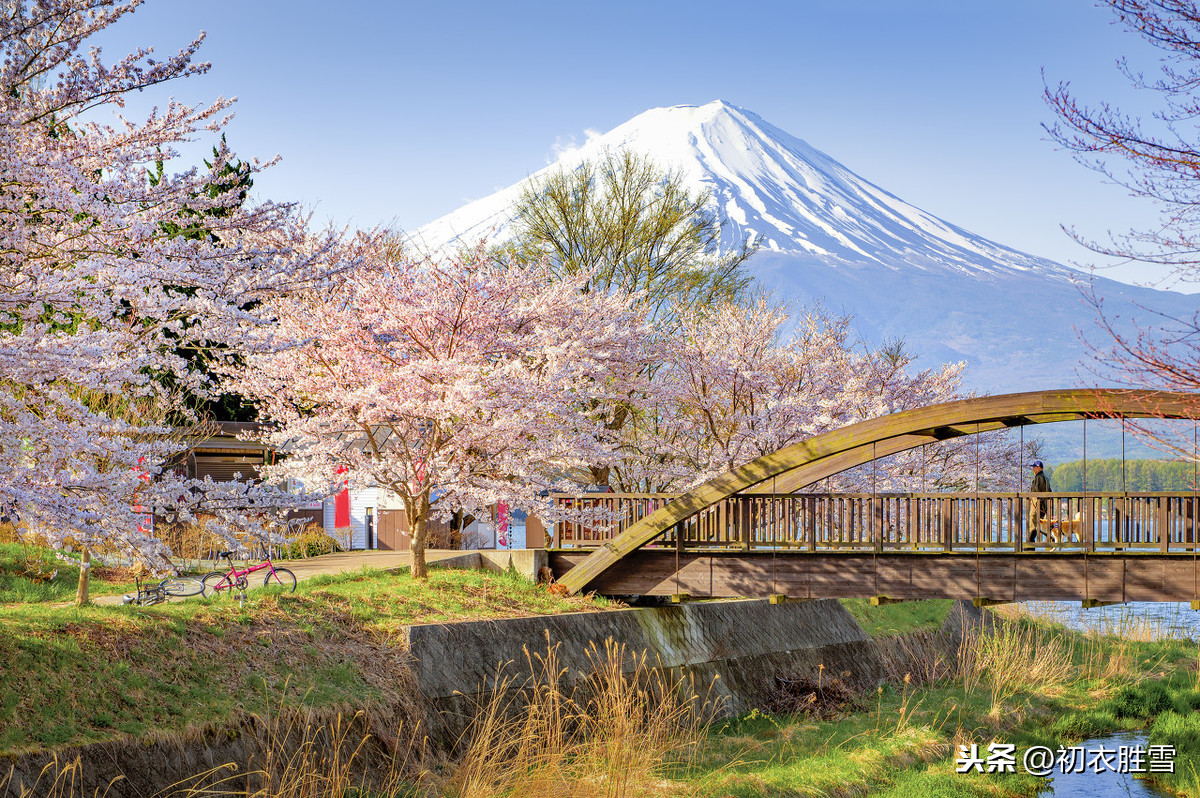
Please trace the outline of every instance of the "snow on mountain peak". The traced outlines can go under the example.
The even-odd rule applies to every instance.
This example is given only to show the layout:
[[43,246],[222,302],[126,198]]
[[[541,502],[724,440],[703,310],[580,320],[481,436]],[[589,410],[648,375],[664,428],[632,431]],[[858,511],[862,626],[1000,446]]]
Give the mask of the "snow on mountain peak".
[[684,105],[650,109],[609,131],[563,153],[556,162],[518,183],[423,226],[413,234],[414,243],[425,250],[487,238],[500,241],[508,237],[513,205],[526,185],[557,169],[571,169],[610,150],[633,148],[663,166],[679,170],[692,191],[707,190],[721,213],[730,221],[724,239],[729,246],[752,236],[765,251],[800,255],[829,265],[874,263],[898,270],[951,271],[982,276],[1028,270],[1067,280],[1076,273],[1061,265],[996,244],[918,209],[854,173],[824,153],[750,112],[720,99],[700,106]]
[[[835,312],[853,313],[857,333],[868,343],[904,339],[925,365],[966,360],[968,385],[976,389],[1014,391],[1095,381],[1084,365],[1092,356],[1079,334],[1096,328],[1095,311],[1083,299],[1076,283],[1089,277],[1052,261],[1028,255],[983,238],[918,209],[854,173],[824,153],[752,113],[722,100],[703,105],[653,108],[563,154],[558,161],[523,181],[422,227],[413,234],[414,245],[425,251],[510,236],[512,207],[526,185],[553,170],[574,168],[608,149],[634,148],[664,167],[678,169],[691,190],[707,190],[729,223],[725,243],[735,244],[752,235],[762,245],[746,266],[777,299],[791,303],[820,302]],[[1196,311],[1198,297],[1125,285],[1097,276],[1090,283],[1123,334],[1136,334],[1135,320],[1154,322],[1152,307],[1171,317],[1190,318]]]

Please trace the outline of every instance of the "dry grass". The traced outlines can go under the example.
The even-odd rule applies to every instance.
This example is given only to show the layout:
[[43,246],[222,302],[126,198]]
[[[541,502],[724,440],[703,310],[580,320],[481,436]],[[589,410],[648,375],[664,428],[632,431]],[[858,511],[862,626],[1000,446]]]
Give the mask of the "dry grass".
[[[646,660],[645,654],[634,654],[609,640],[602,651],[594,647],[588,653],[593,673],[571,688],[553,646],[544,657],[531,658],[530,667],[541,675],[519,692],[498,691],[478,715],[466,754],[439,786],[447,795],[463,798],[536,795],[551,798],[641,798],[685,794],[685,786],[669,778],[672,766],[685,768],[717,706],[698,696],[690,680],[673,680]],[[514,712],[513,696],[527,704]]]
[[1002,706],[1007,699],[1020,692],[1035,689],[1047,695],[1060,694],[1076,674],[1074,641],[1032,624],[1008,622],[997,623],[986,629],[964,635],[959,649],[957,677],[969,692],[984,686],[992,692],[994,708]]
[[[436,762],[413,733],[386,741],[368,731],[370,724],[362,713],[323,721],[284,705],[256,723],[259,755],[248,772],[231,763],[190,777],[160,793],[175,798],[205,798],[218,795],[251,798],[344,798],[358,794],[384,798],[448,796],[452,798],[488,798],[504,796],[545,796],[549,798],[654,798],[687,795],[694,788],[672,777],[685,775],[717,705],[698,697],[690,680],[677,679],[609,640],[603,648],[587,651],[591,674],[570,685],[555,645],[546,654],[528,657],[533,677],[523,686],[504,681],[478,712],[460,758]],[[35,786],[17,790],[0,778],[0,794],[17,798],[75,798],[106,795],[104,787],[86,794],[79,761],[48,766]]]

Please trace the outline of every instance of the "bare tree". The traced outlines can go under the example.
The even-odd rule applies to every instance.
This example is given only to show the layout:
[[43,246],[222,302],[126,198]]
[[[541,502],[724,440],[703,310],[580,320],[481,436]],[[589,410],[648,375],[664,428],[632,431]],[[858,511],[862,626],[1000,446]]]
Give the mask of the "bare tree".
[[604,291],[642,292],[656,320],[669,321],[674,307],[731,300],[740,296],[751,280],[742,265],[755,248],[748,239],[735,249],[721,249],[723,220],[712,208],[711,194],[689,192],[682,175],[630,150],[607,151],[599,160],[585,162],[573,170],[560,170],[526,188],[516,205],[515,248],[530,261],[547,254],[561,275],[591,274],[589,288]]
[[[1134,69],[1123,57],[1116,64],[1133,86],[1158,97],[1160,105],[1147,123],[1105,102],[1094,105],[1081,104],[1066,82],[1045,89],[1046,100],[1057,116],[1057,122],[1046,128],[1052,138],[1083,163],[1136,196],[1150,201],[1161,210],[1161,223],[1153,228],[1111,235],[1106,243],[1087,239],[1072,229],[1066,230],[1075,240],[1100,255],[1169,266],[1173,279],[1200,280],[1200,131],[1195,124],[1200,114],[1200,7],[1190,0],[1105,0],[1119,23],[1163,53],[1156,72],[1148,75]],[[1176,391],[1200,392],[1200,311],[1188,318],[1158,313],[1154,325],[1143,324],[1133,333],[1122,332],[1094,286],[1085,295],[1096,310],[1104,343],[1092,345],[1100,376],[1135,387],[1158,387]],[[1155,425],[1130,425],[1163,447],[1193,458],[1193,441],[1184,446],[1174,442]]]

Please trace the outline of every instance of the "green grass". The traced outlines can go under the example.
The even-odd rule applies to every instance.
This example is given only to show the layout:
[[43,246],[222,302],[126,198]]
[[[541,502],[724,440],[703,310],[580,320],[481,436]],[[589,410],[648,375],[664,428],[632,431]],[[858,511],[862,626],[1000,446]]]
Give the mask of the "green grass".
[[918,631],[938,631],[954,605],[954,600],[936,600],[916,601],[872,606],[868,599],[842,599],[841,603],[871,637],[892,636]]
[[951,764],[955,731],[960,728],[982,728],[987,723],[988,701],[965,694],[959,687],[936,686],[914,690],[884,690],[868,709],[830,721],[820,721],[803,716],[774,717],[755,712],[733,721],[713,725],[700,760],[705,774],[694,780],[702,796],[780,796],[836,795],[953,796],[996,795],[998,789],[1012,795],[1036,793],[1037,781],[1027,776],[963,776],[955,773]]
[[[1033,634],[1032,662],[1057,657],[1063,668],[1045,668],[1040,683],[983,672],[973,690],[959,677],[923,685],[890,684],[862,699],[863,708],[828,721],[805,715],[772,716],[756,711],[736,720],[713,724],[697,755],[698,771],[680,775],[679,793],[690,791],[704,797],[858,795],[901,797],[914,796],[1035,796],[1043,785],[1022,771],[1012,775],[955,773],[956,745],[974,742],[983,747],[992,740],[1016,744],[1019,753],[1036,744],[1055,747],[1122,730],[1149,729],[1151,743],[1176,744],[1180,751],[1177,774],[1158,781],[1181,795],[1200,796],[1200,690],[1197,666],[1200,648],[1188,641],[1138,642],[1079,634],[1024,622],[1017,627]],[[864,602],[850,602],[852,610],[867,614],[876,635],[930,627],[938,622],[939,608],[897,605],[875,608]],[[1017,663],[1019,635],[1000,635],[994,645],[1013,645]],[[1054,638],[1060,641],[1053,651],[1045,645]]]
[[[0,543],[0,604],[74,601],[78,587],[79,571],[78,559],[69,553],[57,558],[53,550],[19,543]],[[91,572],[90,591],[93,595],[133,592],[136,584],[122,573],[110,572],[96,564]]]
[[[303,705],[335,711],[403,702],[403,662],[394,653],[395,640],[406,625],[603,609],[610,605],[599,599],[558,597],[512,573],[435,569],[425,583],[413,580],[407,571],[365,570],[304,581],[293,595],[269,588],[250,592],[244,606],[228,597],[144,607],[58,607],[44,599],[0,606],[0,753],[4,753],[222,725],[243,716]],[[958,743],[999,740],[1016,744],[1020,752],[1034,743],[1055,746],[1124,729],[1150,728],[1151,741],[1181,746],[1180,772],[1164,782],[1182,794],[1200,797],[1199,648],[1189,641],[1129,642],[1020,621],[1011,628],[1036,631],[1023,655],[1016,635],[995,645],[1012,647],[1011,659],[993,658],[969,690],[961,677],[923,685],[895,684],[861,698],[862,709],[825,721],[803,715],[774,717],[758,712],[710,726],[685,769],[673,770],[666,794],[693,794],[700,797],[851,795],[962,797],[1036,795],[1040,783],[1027,775],[955,774],[954,755]],[[867,601],[845,601],[846,607],[873,636],[939,629],[953,602],[919,602],[871,607]],[[1060,670],[1027,683],[1020,656],[1059,662]]]
[[599,609],[606,603],[588,598],[559,598],[516,575],[476,571],[434,571],[425,584],[412,579],[405,570],[400,573],[367,570],[301,582],[294,595],[271,589],[250,590],[244,606],[229,598],[198,599],[143,608],[128,606],[59,607],[43,603],[8,604],[0,609],[0,753],[109,739],[118,734],[145,735],[156,730],[176,731],[226,722],[242,713],[263,713],[278,706],[359,707],[402,700],[400,660],[388,653],[388,644],[405,624],[473,618],[492,618]]

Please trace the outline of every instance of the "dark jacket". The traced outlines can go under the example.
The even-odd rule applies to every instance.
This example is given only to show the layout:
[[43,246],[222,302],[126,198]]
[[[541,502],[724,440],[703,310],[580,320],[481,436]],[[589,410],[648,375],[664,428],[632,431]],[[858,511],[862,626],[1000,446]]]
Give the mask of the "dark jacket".
[[[1048,479],[1043,471],[1038,471],[1033,477],[1030,489],[1030,493],[1047,493],[1051,492],[1051,487]],[[1049,509],[1049,501],[1045,499],[1038,499],[1034,504],[1033,511],[1040,517],[1046,517]],[[1036,538],[1036,531],[1031,529],[1029,538],[1032,543]]]

